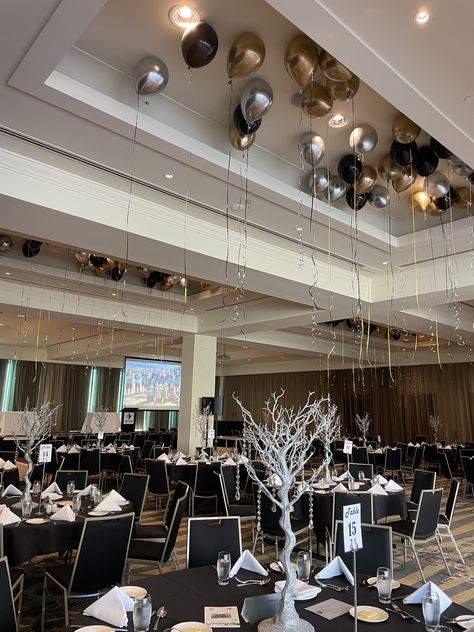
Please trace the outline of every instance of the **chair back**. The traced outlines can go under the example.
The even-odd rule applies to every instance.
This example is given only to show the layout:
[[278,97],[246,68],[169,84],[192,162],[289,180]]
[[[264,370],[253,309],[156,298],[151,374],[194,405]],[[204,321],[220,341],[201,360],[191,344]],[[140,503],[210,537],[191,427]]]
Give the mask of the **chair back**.
[[3,632],[17,632],[18,630],[15,608],[7,556],[0,558],[0,601],[1,605],[0,610],[0,630]]
[[170,447],[163,447],[155,445],[152,450],[152,459],[156,459],[163,454],[169,454]]
[[412,469],[414,471],[420,468],[424,457],[424,446],[416,448],[415,449],[415,453],[413,458]]
[[169,482],[166,462],[153,459],[145,459],[145,473],[149,476],[148,491],[154,494],[169,494]]
[[359,463],[353,462],[349,464],[349,471],[352,477],[356,480],[358,480],[359,471],[364,471],[364,478],[369,479],[373,479],[373,465],[366,463]]
[[223,501],[224,507],[224,511],[226,516],[229,516],[229,500],[223,476],[223,472],[225,468],[223,468],[220,473],[216,473],[216,477],[217,476],[219,480],[220,490]]
[[126,514],[93,519],[89,518],[85,519],[80,541],[69,585],[68,592],[74,595],[86,595],[99,594],[113,586],[121,583],[127,557],[134,521],[134,514],[131,512]]
[[219,482],[214,473],[220,473],[221,469],[221,464],[218,462],[198,462],[197,465],[195,478],[194,493],[198,495],[201,494],[206,494],[210,495],[219,493]]
[[101,469],[100,461],[101,457],[100,449],[96,448],[97,449],[87,450],[81,449],[79,457],[79,469],[83,470],[87,470],[89,478],[90,477],[96,476],[100,475]]
[[13,463],[17,462],[16,461],[16,452],[14,451],[6,450],[8,451],[2,450],[0,450],[0,458],[1,458],[5,461],[9,460]]
[[438,463],[438,448],[437,444],[426,444],[424,447],[424,460],[428,463],[432,464],[434,463]]
[[428,435],[416,435],[415,439],[415,443],[420,443],[418,444],[426,443],[428,437],[426,436]]
[[445,509],[445,516],[448,522],[448,526],[450,527],[454,513],[458,493],[460,484],[458,480],[453,479],[452,478]]
[[143,448],[145,440],[146,440],[146,434],[143,432],[138,432],[134,434],[133,439],[133,445],[137,448]]
[[401,469],[402,456],[402,452],[401,448],[397,448],[393,449],[387,447],[385,451],[385,470],[392,471],[400,471]]
[[413,503],[418,504],[422,490],[433,490],[435,486],[436,478],[436,474],[435,472],[418,469],[415,470],[413,483],[410,497],[410,501]]
[[178,502],[181,498],[186,497],[189,491],[189,486],[185,483],[181,481],[178,481],[172,493],[168,509],[164,518],[164,522],[169,531],[173,517],[176,506]]
[[[378,567],[389,567],[393,572],[392,531],[390,526],[366,524],[362,523],[361,528],[363,544],[363,548],[357,552],[357,571],[363,574],[371,576],[376,576]],[[352,552],[344,552],[343,522],[338,520],[335,527],[334,556],[339,556],[347,566],[352,573],[353,571],[353,556]]]
[[447,456],[445,452],[438,452],[438,461],[440,469],[442,475],[449,480],[452,480],[452,473]]
[[[230,466],[224,466],[221,470],[225,493],[228,504],[232,504],[236,502],[235,498],[236,490],[236,467]],[[241,473],[243,468],[241,466]]]
[[187,568],[193,568],[199,566],[209,566],[216,563],[218,552],[223,550],[231,552],[231,564],[237,561],[242,552],[242,547],[240,521],[240,517],[219,517],[217,518],[190,518],[188,522],[187,541]]
[[131,433],[119,433],[118,438],[119,441],[121,442],[130,443],[131,439]]
[[57,470],[55,476],[55,481],[61,490],[61,491],[66,492],[67,488],[67,483],[70,481],[74,481],[75,485],[75,489],[83,489],[87,486],[87,482],[88,472],[84,470]]
[[420,496],[417,513],[414,525],[413,534],[414,539],[426,540],[434,536],[437,531],[442,495],[442,489],[433,490],[431,489],[422,489]]
[[67,452],[69,453],[60,453],[60,459],[59,470],[66,470],[79,469],[79,459],[80,453],[73,453]]
[[463,456],[461,460],[464,473],[466,480],[468,484],[474,484],[474,457],[467,457]]
[[406,443],[397,442],[396,445],[397,448],[400,448],[401,452],[401,461],[403,464],[407,462],[408,452],[408,444]]
[[131,457],[130,455],[123,455],[120,463],[119,472],[120,474],[133,473],[133,469]]
[[369,492],[334,492],[333,511],[333,527],[337,520],[343,520],[344,510],[345,506],[357,503],[361,503],[361,522],[368,524],[373,524],[373,495]]
[[368,451],[368,447],[359,447],[353,446],[351,455],[349,455],[349,461],[359,463],[369,463]]
[[189,486],[183,483],[186,487],[185,493],[177,500],[169,525],[168,532],[164,545],[162,554],[161,563],[166,563],[169,559],[173,551],[179,531],[182,519],[188,499],[189,491]]
[[37,480],[41,482],[41,486],[43,486],[44,479],[45,473],[45,463],[38,463],[34,465],[34,467],[30,476],[30,480],[33,484]]
[[144,460],[148,458],[150,458],[155,442],[149,440],[145,440],[143,444],[142,452],[141,455],[141,459]]
[[120,490],[120,494],[132,504],[135,515],[135,519],[139,521],[142,513],[147,491],[147,488],[149,480],[149,476],[145,474],[134,474],[126,473],[123,477]]

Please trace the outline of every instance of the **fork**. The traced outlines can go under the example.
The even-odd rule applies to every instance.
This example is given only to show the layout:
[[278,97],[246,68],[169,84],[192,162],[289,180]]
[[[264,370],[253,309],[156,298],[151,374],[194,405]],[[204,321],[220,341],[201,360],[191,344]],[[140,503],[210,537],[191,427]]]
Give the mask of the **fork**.
[[386,607],[386,611],[394,613],[399,615],[402,619],[403,620],[412,620],[412,616],[388,607]]
[[248,585],[258,585],[262,586],[267,584],[270,580],[270,578],[269,577],[259,580],[258,579],[240,580],[239,578],[235,577],[236,582],[238,583],[238,587]]
[[326,584],[320,581],[319,579],[315,578],[316,583],[320,586],[323,587],[327,587],[339,592],[347,591],[349,589],[349,585],[343,587],[331,584]]
[[403,615],[417,622],[418,623],[420,623],[420,620],[418,619],[413,615],[401,609],[398,605],[398,604],[392,602],[391,600],[391,605],[394,610],[401,616]]

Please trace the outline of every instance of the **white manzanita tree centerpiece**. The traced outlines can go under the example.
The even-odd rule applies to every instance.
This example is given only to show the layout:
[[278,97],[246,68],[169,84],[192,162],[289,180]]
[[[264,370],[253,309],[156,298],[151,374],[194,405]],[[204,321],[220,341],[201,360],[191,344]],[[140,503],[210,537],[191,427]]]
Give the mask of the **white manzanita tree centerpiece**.
[[444,426],[444,425],[441,419],[438,415],[430,415],[429,418],[429,423],[433,433],[434,442],[438,444],[438,434],[440,431]]
[[25,407],[20,414],[20,420],[18,429],[14,433],[14,439],[18,449],[22,451],[27,464],[27,470],[24,476],[25,490],[25,494],[29,494],[31,488],[30,475],[33,469],[33,452],[45,439],[51,435],[52,430],[56,423],[57,413],[60,406],[52,407],[51,402],[43,402],[40,407],[29,407],[29,401],[27,400]]
[[362,417],[358,414],[355,415],[355,422],[360,433],[363,439],[364,447],[366,444],[367,438],[367,434],[372,420],[370,418],[369,414],[367,413]]
[[201,443],[201,453],[203,453],[207,447],[209,423],[211,414],[210,413],[210,407],[209,405],[204,408],[201,413],[197,408],[193,413],[193,424],[197,433],[199,434]]
[[275,498],[265,483],[260,480],[250,460],[244,463],[250,477],[281,511],[280,525],[285,535],[285,543],[280,555],[280,561],[284,567],[287,579],[282,593],[278,612],[270,619],[263,620],[258,627],[259,632],[311,632],[315,629],[310,623],[300,618],[295,608],[293,594],[297,576],[291,565],[291,554],[297,541],[291,527],[291,515],[294,505],[318,477],[327,465],[325,457],[317,469],[312,470],[308,479],[301,481],[314,451],[314,441],[322,438],[327,430],[326,426],[335,423],[335,416],[327,413],[327,399],[314,400],[314,393],[309,393],[306,403],[295,411],[294,408],[285,408],[280,401],[284,394],[283,389],[280,394],[273,393],[263,407],[263,423],[255,421],[252,414],[235,395],[234,398],[241,410],[244,422],[243,438],[247,449],[254,449],[257,456],[267,467],[273,480],[279,480]]
[[95,425],[97,429],[97,433],[98,437],[97,440],[97,444],[100,448],[101,443],[101,439],[99,437],[99,433],[103,433],[106,424],[107,418],[107,414],[110,410],[107,408],[103,408],[101,407],[95,412],[93,417]]
[[321,434],[320,439],[323,445],[324,461],[327,464],[326,467],[325,477],[327,482],[331,481],[330,465],[333,457],[332,450],[332,445],[336,440],[340,438],[340,418],[337,414],[337,406],[331,402],[330,396],[328,396],[323,414],[327,416],[328,423],[321,423]]

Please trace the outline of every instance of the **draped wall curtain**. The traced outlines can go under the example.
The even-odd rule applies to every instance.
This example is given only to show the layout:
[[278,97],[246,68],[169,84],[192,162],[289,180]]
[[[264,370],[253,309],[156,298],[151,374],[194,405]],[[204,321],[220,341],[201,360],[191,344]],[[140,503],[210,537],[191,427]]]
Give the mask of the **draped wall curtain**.
[[437,364],[411,367],[392,367],[391,374],[388,368],[355,370],[341,370],[330,372],[311,372],[234,376],[224,377],[224,420],[237,420],[242,417],[232,397],[234,393],[258,419],[264,402],[273,391],[285,390],[283,401],[285,406],[299,406],[305,402],[309,391],[314,391],[316,397],[330,395],[339,410],[343,433],[356,433],[354,418],[356,413],[362,414],[369,413],[373,420],[369,434],[379,434],[388,441],[397,440],[412,441],[417,434],[430,434],[428,419],[431,414],[440,416],[445,426],[439,436],[450,441],[474,440],[474,368],[469,363],[445,365],[441,370]]

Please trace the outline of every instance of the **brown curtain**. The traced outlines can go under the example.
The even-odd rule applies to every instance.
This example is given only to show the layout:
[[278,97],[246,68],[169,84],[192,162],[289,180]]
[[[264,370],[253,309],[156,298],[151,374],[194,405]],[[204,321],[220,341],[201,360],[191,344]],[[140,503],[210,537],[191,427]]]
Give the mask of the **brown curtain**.
[[24,408],[28,399],[30,407],[40,405],[43,400],[41,396],[41,391],[44,378],[45,369],[45,365],[39,363],[27,361],[15,361],[14,375],[13,379],[14,383],[12,410],[20,410]]
[[95,386],[95,409],[107,408],[113,411],[117,410],[117,401],[120,388],[121,374],[121,370],[117,368],[96,367]]
[[431,414],[439,415],[445,424],[439,438],[451,441],[474,440],[474,368],[469,363],[458,364],[444,365],[442,369],[437,365],[386,368],[324,372],[311,372],[234,376],[224,377],[224,420],[237,420],[241,418],[240,412],[232,397],[234,393],[258,419],[263,403],[273,391],[285,390],[283,405],[297,407],[305,401],[309,391],[314,391],[316,397],[330,395],[339,410],[343,433],[356,433],[354,421],[355,414],[369,413],[373,420],[369,434],[380,435],[388,441],[398,440],[411,441],[418,434],[430,434],[428,419]]

